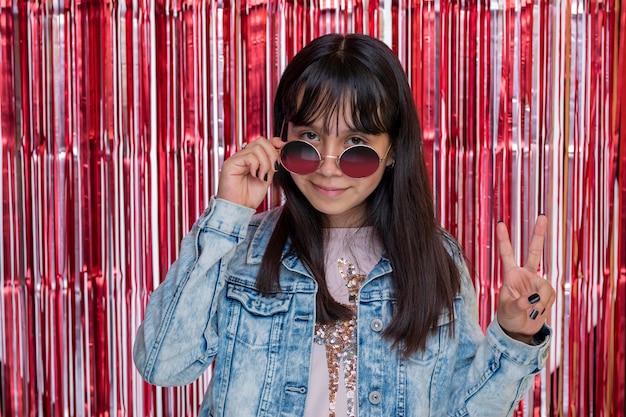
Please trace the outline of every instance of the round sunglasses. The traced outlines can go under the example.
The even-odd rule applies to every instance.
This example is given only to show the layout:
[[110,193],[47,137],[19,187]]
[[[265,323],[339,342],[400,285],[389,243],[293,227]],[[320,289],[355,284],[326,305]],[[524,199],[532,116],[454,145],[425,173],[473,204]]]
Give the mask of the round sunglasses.
[[377,170],[380,164],[386,157],[391,148],[391,144],[382,159],[373,147],[365,145],[355,145],[347,148],[338,156],[334,156],[328,155],[323,158],[315,146],[305,141],[300,140],[296,140],[287,143],[282,148],[280,152],[280,161],[284,168],[293,174],[302,175],[306,175],[315,172],[321,165],[322,161],[326,158],[331,158],[336,159],[336,163],[340,170],[346,175],[353,178],[363,178],[374,174]]

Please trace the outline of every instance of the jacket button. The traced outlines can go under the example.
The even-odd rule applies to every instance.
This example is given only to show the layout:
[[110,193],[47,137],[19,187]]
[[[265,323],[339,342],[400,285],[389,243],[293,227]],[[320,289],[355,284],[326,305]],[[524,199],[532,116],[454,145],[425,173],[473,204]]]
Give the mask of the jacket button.
[[380,332],[383,328],[383,321],[380,319],[373,319],[370,324],[371,329],[375,332]]
[[368,398],[371,404],[376,405],[381,403],[382,399],[382,394],[378,391],[373,391],[369,394]]

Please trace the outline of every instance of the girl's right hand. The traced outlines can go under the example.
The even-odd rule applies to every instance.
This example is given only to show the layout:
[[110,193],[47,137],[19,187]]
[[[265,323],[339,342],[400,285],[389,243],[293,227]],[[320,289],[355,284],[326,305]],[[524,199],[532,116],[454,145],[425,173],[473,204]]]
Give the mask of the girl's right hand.
[[224,161],[219,179],[218,190],[216,197],[244,206],[255,209],[260,205],[266,196],[268,188],[278,167],[279,151],[284,144],[280,138],[275,137],[270,140],[261,137],[249,143],[239,151]]

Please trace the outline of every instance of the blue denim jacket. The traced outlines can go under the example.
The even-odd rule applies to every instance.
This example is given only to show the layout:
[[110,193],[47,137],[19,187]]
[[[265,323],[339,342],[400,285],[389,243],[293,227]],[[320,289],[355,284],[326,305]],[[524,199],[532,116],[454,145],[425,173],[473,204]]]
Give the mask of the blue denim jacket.
[[[156,385],[171,386],[192,383],[214,362],[213,379],[205,396],[200,415],[207,416],[260,417],[303,416],[309,383],[309,370],[315,323],[315,297],[317,284],[297,255],[288,255],[283,261],[280,274],[281,292],[264,298],[254,289],[257,272],[280,209],[253,216],[254,211],[222,200],[214,199],[182,242],[179,257],[171,267],[165,280],[152,294],[144,320],[137,333],[134,348],[134,362],[145,380]],[[446,244],[461,268],[463,284],[453,312],[441,315],[438,328],[428,342],[425,350],[403,360],[380,335],[393,314],[394,296],[390,276],[392,269],[388,259],[383,256],[362,285],[358,299],[358,339],[357,390],[359,415],[364,417],[389,416],[423,417],[428,416],[509,416],[531,385],[534,376],[545,364],[550,336],[547,326],[543,331],[543,341],[537,346],[530,346],[509,338],[494,319],[484,336],[478,324],[475,292],[458,246],[450,239]],[[455,333],[451,333],[450,324],[454,319]]]

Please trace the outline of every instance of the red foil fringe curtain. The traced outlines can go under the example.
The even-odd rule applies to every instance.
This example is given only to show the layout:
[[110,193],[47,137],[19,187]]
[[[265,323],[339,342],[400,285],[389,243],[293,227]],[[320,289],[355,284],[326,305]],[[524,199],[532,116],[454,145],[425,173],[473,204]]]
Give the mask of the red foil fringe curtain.
[[[2,206],[0,226],[0,416],[195,416],[210,378],[210,371],[190,386],[166,389],[146,385],[131,365],[132,340],[149,296],[177,254],[179,242],[213,194],[221,162],[252,138],[271,135],[271,98],[287,61],[311,39],[327,32],[362,32],[381,38],[396,51],[409,76],[420,112],[439,218],[466,248],[479,296],[482,326],[492,319],[501,278],[493,227],[501,219],[509,225],[518,258],[522,260],[536,214],[546,213],[552,221],[541,272],[556,287],[558,296],[550,317],[555,337],[548,364],[517,411],[517,416],[625,416],[626,330],[626,168],[626,105],[621,103],[626,91],[626,7],[621,1],[501,0],[463,2],[442,0],[354,0],[213,2],[205,1],[34,1],[0,0],[0,195]],[[280,195],[269,193],[263,209],[280,203]]]

